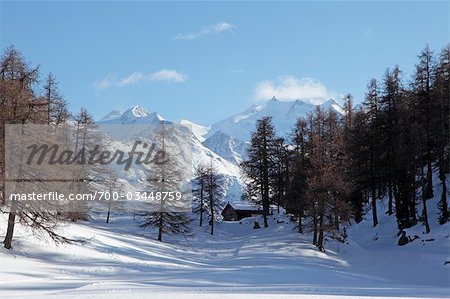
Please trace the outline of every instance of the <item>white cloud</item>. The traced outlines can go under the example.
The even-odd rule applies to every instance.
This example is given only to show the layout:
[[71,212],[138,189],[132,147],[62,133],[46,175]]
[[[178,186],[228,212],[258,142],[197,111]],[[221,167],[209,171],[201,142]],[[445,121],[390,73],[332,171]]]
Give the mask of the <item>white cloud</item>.
[[234,29],[238,27],[234,25],[226,22],[222,22],[212,25],[208,26],[197,32],[185,34],[179,34],[174,37],[174,40],[192,40],[200,38],[209,35],[215,35],[224,32],[228,31],[232,31]]
[[139,72],[135,72],[128,76],[120,80],[121,81],[117,84],[120,86],[125,86],[132,85],[138,83],[144,79],[145,78],[145,74]]
[[109,74],[108,74],[104,79],[93,84],[96,89],[102,90],[106,89],[110,87],[115,84],[114,83],[116,78],[113,76]]
[[161,81],[165,80],[166,81],[179,82],[183,82],[187,80],[187,75],[176,71],[174,70],[167,69],[163,69],[161,70],[153,73],[149,75],[150,80],[157,81]]
[[170,69],[162,69],[152,73],[135,72],[125,77],[119,79],[114,76],[110,75],[107,76],[102,80],[98,82],[94,83],[94,87],[100,90],[104,90],[108,88],[116,86],[123,87],[132,85],[137,84],[144,81],[164,81],[178,83],[187,81],[188,77],[186,74]]
[[256,100],[267,100],[274,97],[282,101],[289,101],[299,99],[305,100],[315,104],[320,104],[331,98],[335,98],[339,96],[338,93],[328,90],[320,81],[307,77],[299,79],[293,76],[281,76],[277,78],[276,82],[270,81],[263,81],[258,83],[255,90],[253,98]]

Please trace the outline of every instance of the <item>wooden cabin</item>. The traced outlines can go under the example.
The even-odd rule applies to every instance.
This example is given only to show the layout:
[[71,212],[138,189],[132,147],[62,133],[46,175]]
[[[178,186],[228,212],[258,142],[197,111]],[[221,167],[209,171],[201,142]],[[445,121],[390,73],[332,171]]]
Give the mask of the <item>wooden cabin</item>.
[[224,221],[238,221],[244,218],[251,217],[262,214],[262,211],[257,209],[243,209],[235,208],[229,203],[227,203],[227,204],[224,208],[221,213],[222,216]]

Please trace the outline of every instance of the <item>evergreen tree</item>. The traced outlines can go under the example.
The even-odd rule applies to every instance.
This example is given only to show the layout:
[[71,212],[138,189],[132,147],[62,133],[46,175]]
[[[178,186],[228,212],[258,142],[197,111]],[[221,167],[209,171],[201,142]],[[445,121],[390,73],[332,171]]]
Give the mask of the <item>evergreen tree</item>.
[[194,212],[199,213],[199,226],[203,226],[203,215],[205,211],[206,213],[207,207],[206,195],[207,175],[207,167],[201,163],[197,168],[195,172],[194,185],[193,193],[195,197],[196,201],[196,205],[193,210]]
[[221,177],[211,163],[206,169],[206,175],[205,173],[206,182],[205,189],[207,196],[209,216],[210,234],[213,235],[214,233],[214,225],[219,214],[220,207],[220,200],[223,196],[223,181]]
[[433,197],[433,187],[432,164],[434,159],[435,145],[433,136],[436,130],[436,126],[438,118],[433,117],[432,113],[437,101],[432,99],[433,93],[433,89],[435,78],[435,71],[436,65],[433,53],[427,45],[422,51],[418,57],[419,61],[416,68],[412,84],[412,93],[414,104],[414,110],[416,111],[415,120],[417,123],[423,127],[423,137],[425,140],[425,149],[424,161],[426,168],[426,180],[424,193],[427,199]]
[[55,76],[51,72],[46,78],[44,88],[43,97],[47,103],[48,107],[47,112],[47,119],[48,123],[52,123],[58,125],[66,122],[69,117],[69,113],[67,109],[67,102],[63,98],[58,86],[58,83]]
[[105,198],[107,201],[107,205],[108,207],[107,212],[106,223],[110,222],[112,208],[117,209],[119,205],[119,202],[117,202],[118,198],[116,198],[115,194],[120,195],[120,192],[123,186],[114,170],[110,167],[108,170],[107,168],[105,184],[108,189],[109,198]]
[[280,214],[280,207],[285,206],[284,203],[289,176],[289,152],[286,144],[284,138],[278,138],[275,140],[274,157],[274,172],[271,177],[272,181],[271,184],[273,187],[273,198],[272,202],[277,206],[277,213]]
[[420,143],[420,135],[421,127],[413,122],[414,114],[411,107],[412,103],[411,98],[406,95],[398,102],[398,115],[396,121],[398,135],[396,141],[396,154],[394,166],[395,189],[396,209],[397,220],[399,229],[409,228],[417,223],[417,211],[416,207],[417,199],[416,193],[417,189],[420,185],[417,180],[418,171],[421,165],[419,165],[421,144]]
[[180,169],[180,164],[177,160],[178,157],[174,146],[169,143],[169,136],[171,136],[170,127],[166,129],[166,125],[163,123],[158,124],[155,130],[155,140],[158,144],[160,149],[164,154],[164,159],[165,163],[154,163],[148,173],[147,181],[148,183],[148,190],[145,190],[146,193],[153,194],[153,199],[149,206],[149,210],[139,214],[141,218],[141,227],[153,227],[157,228],[158,232],[157,240],[162,242],[163,234],[185,234],[190,232],[190,225],[191,219],[187,212],[183,212],[179,211],[173,201],[167,201],[162,198],[164,192],[178,192],[183,189],[181,180],[182,176],[182,169]]
[[387,68],[383,81],[383,89],[382,95],[379,100],[380,107],[379,114],[380,124],[382,128],[381,135],[381,147],[385,150],[381,153],[383,158],[382,164],[384,165],[383,173],[388,190],[389,207],[393,205],[395,184],[394,162],[397,155],[396,150],[396,143],[398,135],[398,129],[397,122],[398,112],[397,107],[402,91],[400,79],[400,71],[397,65],[392,72]]
[[323,111],[318,107],[312,117],[309,135],[310,148],[309,155],[312,170],[308,176],[307,206],[313,223],[313,244],[317,246],[323,252],[325,248],[325,231],[338,231],[341,220],[348,220],[349,215],[348,203],[344,198],[346,190],[345,166],[343,162],[344,147],[342,134],[343,130],[335,111]]
[[[362,195],[368,193],[370,197],[372,213],[373,226],[378,225],[377,200],[380,195],[378,191],[380,188],[380,162],[381,150],[379,146],[380,140],[380,134],[378,114],[379,109],[378,104],[379,100],[377,82],[373,78],[369,83],[364,103],[364,109],[355,113],[354,120],[354,124],[347,139],[347,150],[350,157],[349,163],[350,167],[350,175],[353,179],[353,191],[351,192],[353,201],[354,211],[359,218],[361,206]],[[392,213],[392,203],[390,200],[387,214]]]
[[286,207],[287,211],[295,214],[297,218],[298,233],[303,233],[302,219],[304,216],[306,200],[305,195],[307,188],[307,175],[309,168],[306,152],[307,148],[307,123],[303,118],[299,118],[296,123],[291,138],[291,144],[293,147],[292,151],[289,155],[288,183],[288,187],[286,191]]
[[362,220],[363,210],[365,201],[363,196],[369,193],[371,197],[371,205],[373,222],[373,226],[377,226],[378,222],[376,206],[377,194],[372,191],[376,188],[376,181],[374,177],[374,158],[371,145],[373,144],[370,133],[370,124],[368,116],[364,111],[357,111],[354,116],[354,125],[347,139],[346,148],[350,156],[349,171],[349,175],[352,179],[351,189],[349,193],[355,219],[358,222]]
[[439,221],[440,224],[445,224],[450,218],[447,200],[447,191],[446,176],[450,171],[450,144],[449,139],[450,133],[449,129],[450,111],[450,45],[446,45],[441,51],[438,60],[437,68],[435,69],[434,94],[437,104],[433,116],[437,120],[435,140],[436,144],[436,153],[439,177],[442,190],[440,195],[439,208],[440,212]]
[[256,122],[256,131],[252,133],[250,144],[248,148],[248,159],[241,164],[243,171],[246,175],[247,193],[250,199],[262,206],[264,221],[264,226],[268,228],[268,222],[267,218],[270,212],[270,197],[272,189],[271,183],[271,179],[274,173],[274,150],[276,146],[276,142],[275,131],[273,126],[271,117],[264,117]]

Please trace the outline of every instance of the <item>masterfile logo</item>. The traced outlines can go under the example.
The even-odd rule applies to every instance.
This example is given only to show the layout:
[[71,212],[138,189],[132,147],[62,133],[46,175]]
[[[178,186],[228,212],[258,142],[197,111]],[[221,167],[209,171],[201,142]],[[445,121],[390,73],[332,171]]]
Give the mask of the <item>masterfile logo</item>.
[[[151,204],[145,209],[156,210],[184,211],[191,208],[191,182],[192,171],[190,131],[188,127],[169,123],[162,123],[154,125],[109,125],[93,126],[89,125],[81,127],[68,124],[59,126],[23,124],[7,125],[5,133],[6,198],[9,203],[25,209],[36,209],[77,210],[93,201],[141,201]],[[128,178],[135,175],[134,185],[127,188],[127,192],[119,192],[107,187],[112,179]]]

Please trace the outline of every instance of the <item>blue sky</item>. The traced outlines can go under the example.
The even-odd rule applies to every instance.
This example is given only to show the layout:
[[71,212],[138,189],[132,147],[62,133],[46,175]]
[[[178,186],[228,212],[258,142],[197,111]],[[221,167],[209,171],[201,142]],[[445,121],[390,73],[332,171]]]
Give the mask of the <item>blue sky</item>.
[[434,49],[439,49],[449,42],[449,2],[282,2],[214,2],[78,2],[1,2],[0,45],[2,50],[13,43],[32,64],[40,64],[43,75],[51,71],[57,76],[62,91],[74,110],[85,105],[97,119],[114,109],[123,110],[133,105],[141,105],[151,112],[156,111],[171,120],[187,119],[203,124],[210,124],[259,103],[274,95],[284,101],[303,96],[317,102],[326,97],[335,97],[350,92],[359,100],[363,97],[368,80],[373,77],[380,78],[386,67],[399,64],[406,77],[410,76],[418,53],[427,43]]

